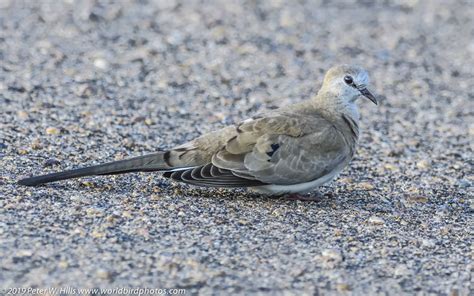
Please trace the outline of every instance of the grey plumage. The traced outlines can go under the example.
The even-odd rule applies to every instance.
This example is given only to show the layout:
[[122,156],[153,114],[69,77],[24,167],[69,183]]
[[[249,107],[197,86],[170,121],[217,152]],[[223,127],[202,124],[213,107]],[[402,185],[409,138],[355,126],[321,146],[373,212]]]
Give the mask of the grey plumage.
[[131,172],[164,171],[164,176],[174,180],[194,185],[224,187],[249,187],[269,193],[281,193],[306,191],[331,179],[347,165],[354,154],[359,135],[358,121],[359,117],[355,101],[359,96],[363,95],[376,102],[374,97],[367,91],[368,76],[365,70],[357,67],[344,65],[330,69],[326,75],[322,88],[313,99],[297,104],[262,113],[238,124],[202,136],[168,151],[159,152],[126,160],[20,180],[19,184],[32,186],[49,182],[91,175],[105,175]]
[[164,152],[160,152],[152,154],[108,163],[71,170],[23,179],[18,182],[19,185],[33,186],[45,183],[86,176],[99,175],[109,175],[134,172],[141,172],[162,170],[166,168],[166,164],[164,160]]

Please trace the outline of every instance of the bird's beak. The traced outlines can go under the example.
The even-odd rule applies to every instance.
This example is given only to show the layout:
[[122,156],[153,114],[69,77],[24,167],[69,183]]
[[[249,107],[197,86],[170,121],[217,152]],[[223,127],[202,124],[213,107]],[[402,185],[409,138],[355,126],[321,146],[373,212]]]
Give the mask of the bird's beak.
[[362,95],[370,100],[376,105],[378,105],[378,102],[374,95],[366,88],[365,87],[363,88],[359,88],[359,90],[361,94]]

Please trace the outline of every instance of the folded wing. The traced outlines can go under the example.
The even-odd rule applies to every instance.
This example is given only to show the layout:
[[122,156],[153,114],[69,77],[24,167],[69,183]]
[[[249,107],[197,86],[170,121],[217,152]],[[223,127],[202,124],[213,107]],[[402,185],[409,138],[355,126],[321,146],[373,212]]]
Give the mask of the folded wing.
[[[343,136],[333,125],[323,118],[314,115],[308,116],[291,114],[277,114],[270,117],[258,118],[247,121],[235,127],[235,130],[218,151],[213,153],[210,163],[203,165],[177,171],[165,173],[165,177],[195,185],[225,187],[242,187],[257,186],[269,184],[288,185],[311,181],[327,174],[345,162],[352,156],[349,148]],[[189,145],[199,151],[199,142]]]

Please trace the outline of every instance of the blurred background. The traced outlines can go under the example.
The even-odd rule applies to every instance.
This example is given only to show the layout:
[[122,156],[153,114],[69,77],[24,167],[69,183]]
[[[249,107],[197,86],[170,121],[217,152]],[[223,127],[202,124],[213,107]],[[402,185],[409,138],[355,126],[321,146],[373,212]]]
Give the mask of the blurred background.
[[[0,200],[0,281],[7,284],[60,285],[79,279],[86,285],[180,285],[202,293],[217,288],[229,291],[345,291],[366,292],[423,290],[444,293],[467,290],[469,242],[464,231],[472,205],[466,196],[473,186],[472,163],[474,92],[474,3],[469,0],[228,1],[149,1],[0,0],[0,185],[3,196]],[[240,191],[199,190],[184,186],[178,187],[154,175],[140,174],[70,182],[39,188],[19,188],[13,183],[22,176],[52,171],[164,149],[225,125],[242,120],[261,109],[295,103],[315,95],[327,69],[339,63],[359,64],[369,71],[380,106],[360,101],[363,129],[360,148],[353,163],[336,182],[322,189],[328,198],[317,205],[288,204],[248,197]]]

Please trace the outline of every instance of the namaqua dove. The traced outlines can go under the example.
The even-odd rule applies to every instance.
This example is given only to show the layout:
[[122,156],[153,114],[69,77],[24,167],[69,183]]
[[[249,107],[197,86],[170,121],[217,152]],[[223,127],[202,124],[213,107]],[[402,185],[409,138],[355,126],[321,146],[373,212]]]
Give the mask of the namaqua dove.
[[359,136],[359,114],[356,100],[363,95],[377,105],[377,99],[368,91],[369,77],[367,71],[357,66],[342,65],[331,68],[326,74],[322,86],[317,95],[306,101],[272,110],[263,112],[237,124],[201,136],[191,141],[168,150],[133,158],[50,174],[22,179],[18,183],[22,185],[33,186],[50,182],[86,176],[159,171],[166,177],[177,181],[199,186],[224,187],[247,187],[255,191],[272,195],[277,195],[305,193],[335,178],[350,162],[355,152]]

